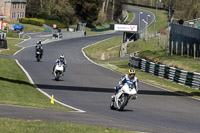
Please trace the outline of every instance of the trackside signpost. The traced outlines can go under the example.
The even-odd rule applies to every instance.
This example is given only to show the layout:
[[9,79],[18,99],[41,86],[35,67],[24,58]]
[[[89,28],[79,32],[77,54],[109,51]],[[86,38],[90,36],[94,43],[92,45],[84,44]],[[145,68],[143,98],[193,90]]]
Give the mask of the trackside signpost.
[[137,25],[130,25],[118,24],[114,24],[114,30],[117,31],[129,31],[136,32],[137,30]]

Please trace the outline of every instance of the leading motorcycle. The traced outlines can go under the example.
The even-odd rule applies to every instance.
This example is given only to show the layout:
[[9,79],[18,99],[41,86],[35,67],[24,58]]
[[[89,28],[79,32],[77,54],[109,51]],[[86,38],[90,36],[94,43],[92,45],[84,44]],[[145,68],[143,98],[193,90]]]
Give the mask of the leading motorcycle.
[[115,93],[115,97],[111,99],[110,107],[112,110],[116,110],[114,109],[121,111],[122,111],[132,99],[136,99],[137,95],[136,97],[137,92],[135,88],[133,83],[125,83],[122,87],[117,93],[116,95]]
[[56,63],[56,65],[54,71],[55,80],[58,81],[61,76],[63,76],[64,70],[64,65],[60,62]]

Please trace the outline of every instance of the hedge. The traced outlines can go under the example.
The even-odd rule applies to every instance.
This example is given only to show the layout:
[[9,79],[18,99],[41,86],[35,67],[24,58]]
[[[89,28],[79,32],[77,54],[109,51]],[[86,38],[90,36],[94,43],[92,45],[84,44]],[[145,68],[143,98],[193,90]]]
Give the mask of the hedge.
[[30,24],[39,26],[43,26],[44,23],[47,25],[52,27],[54,23],[55,24],[58,25],[56,26],[60,28],[64,28],[68,27],[68,23],[66,22],[67,23],[62,23],[55,20],[46,20],[34,18],[21,18],[20,21],[20,23]]
[[41,26],[46,22],[42,19],[32,18],[21,18],[20,21],[20,23],[32,24],[33,25]]

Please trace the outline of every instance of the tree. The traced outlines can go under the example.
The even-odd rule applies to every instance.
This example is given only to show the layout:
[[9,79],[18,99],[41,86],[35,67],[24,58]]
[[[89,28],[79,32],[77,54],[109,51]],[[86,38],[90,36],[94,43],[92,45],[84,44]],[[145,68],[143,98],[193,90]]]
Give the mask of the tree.
[[41,8],[38,8],[40,4],[39,1],[33,0],[27,0],[26,14],[27,17],[32,17],[37,16],[40,9]]
[[69,0],[27,0],[26,17],[34,17],[50,19],[57,20],[62,22],[69,23],[71,24],[75,19],[74,14],[75,14],[74,10],[71,5],[70,6]]
[[100,10],[102,5],[102,1],[100,0],[72,0],[74,1],[70,1],[70,2],[72,5],[75,11],[76,16],[77,16],[80,21],[88,23],[88,25],[92,26],[94,21],[95,22],[98,18],[98,14]]

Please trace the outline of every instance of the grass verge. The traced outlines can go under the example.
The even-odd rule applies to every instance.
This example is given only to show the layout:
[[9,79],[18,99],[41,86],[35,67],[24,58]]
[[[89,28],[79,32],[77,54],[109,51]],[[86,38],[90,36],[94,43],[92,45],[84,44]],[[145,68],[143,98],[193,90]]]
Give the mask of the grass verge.
[[0,103],[6,104],[10,104],[27,106],[45,108],[54,109],[69,110],[73,110],[56,103],[54,104],[52,104],[50,103],[50,99],[45,96],[33,87],[32,84],[29,83],[29,81],[24,73],[21,69],[16,63],[13,59],[4,58],[0,58],[0,67],[1,65],[0,74],[0,83],[1,87],[0,88]]
[[122,37],[114,37],[116,38],[109,39],[101,42],[97,44],[91,46],[85,49],[84,50],[86,54],[90,59],[95,60],[104,60],[113,58],[118,57],[119,57],[119,51],[122,41]]
[[36,133],[34,132],[41,133],[55,133],[53,132],[60,133],[136,133],[136,132],[124,130],[121,130],[113,128],[101,127],[84,125],[78,124],[74,124],[63,122],[47,122],[30,120],[24,121],[26,120],[17,120],[5,118],[0,118],[0,132],[4,133],[7,132],[24,133],[22,132],[31,133]]
[[22,48],[14,45],[17,44],[23,41],[22,39],[6,39],[7,41],[7,45],[8,49],[0,49],[1,50],[2,50],[0,54],[7,55],[12,55],[16,52]]
[[[1,58],[0,56],[0,67],[1,65],[0,74],[0,86],[1,84],[0,91],[0,103],[6,104],[10,104],[27,106],[44,108],[55,109],[71,111],[73,110],[56,103],[51,105],[50,100],[50,99],[45,96],[37,90],[32,86],[24,73],[21,69],[16,63],[13,59],[5,58]],[[24,40],[18,39],[7,39],[8,49],[1,51],[1,54],[6,55],[12,55],[16,52],[22,48],[14,45],[17,43],[19,43]]]
[[125,20],[124,24],[128,24],[132,21],[134,17],[134,13],[129,11],[127,11],[128,13],[128,17],[126,21]]

